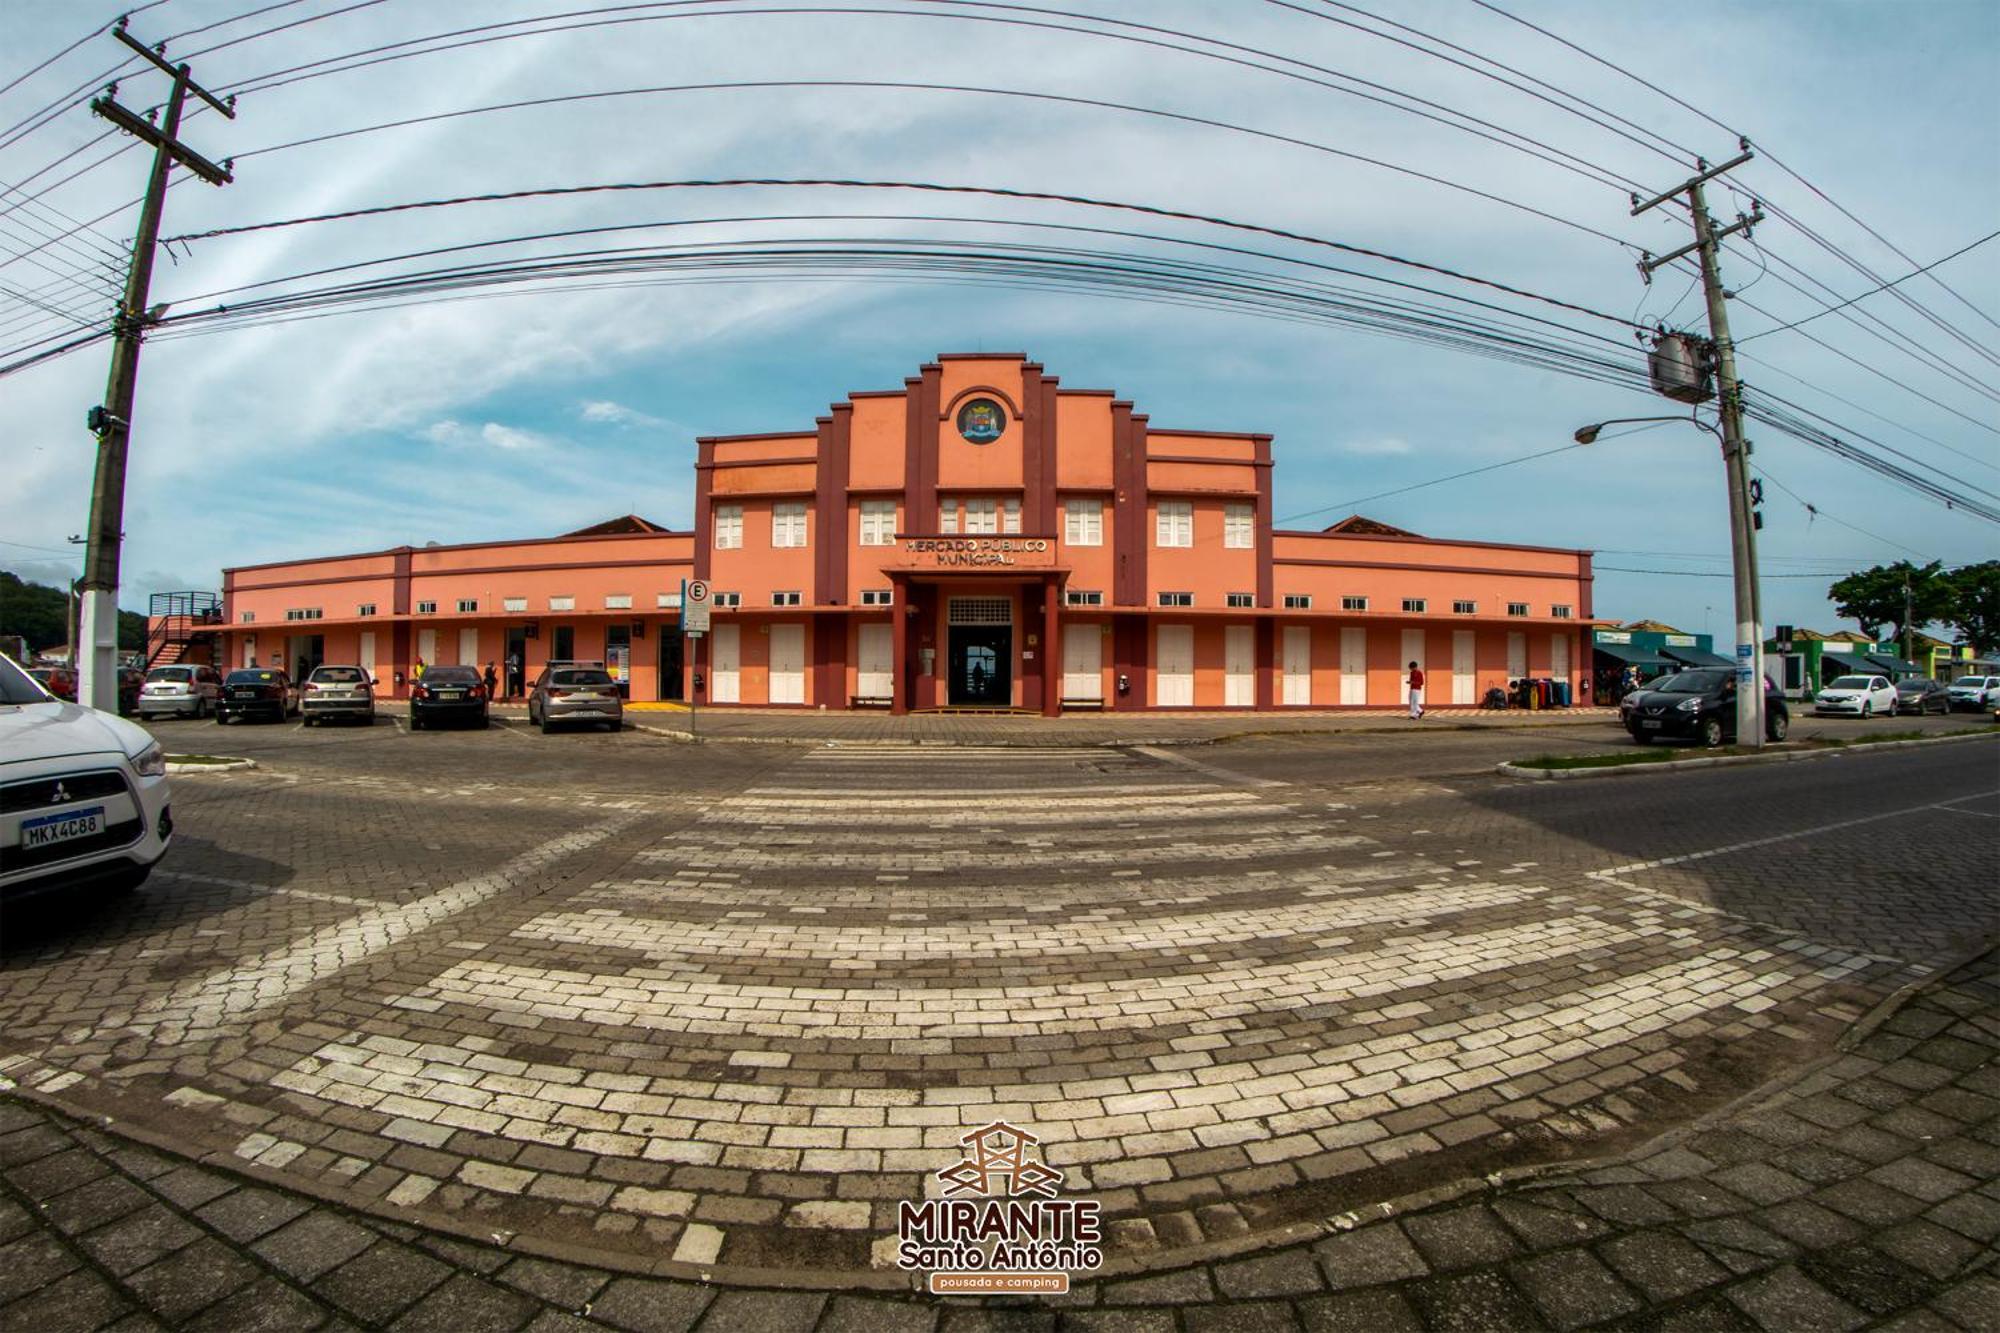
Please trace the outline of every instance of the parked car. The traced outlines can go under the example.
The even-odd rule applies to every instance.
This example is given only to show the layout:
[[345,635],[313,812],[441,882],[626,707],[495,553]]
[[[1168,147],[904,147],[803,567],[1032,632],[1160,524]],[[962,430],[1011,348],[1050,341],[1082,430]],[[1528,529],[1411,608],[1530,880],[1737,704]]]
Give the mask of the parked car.
[[[1736,739],[1736,684],[1733,670],[1704,668],[1679,672],[1652,682],[1647,688],[1627,695],[1621,703],[1621,719],[1636,743],[1645,744],[1662,737],[1694,739],[1711,748]],[[1767,678],[1765,682],[1765,728],[1767,740],[1783,741],[1789,732],[1789,710],[1782,695]]]
[[1952,709],[1965,708],[1979,710],[1990,706],[2000,708],[2000,676],[1970,675],[1959,678],[1948,686],[1948,695]]
[[322,665],[313,669],[301,688],[300,706],[304,723],[308,725],[338,717],[354,718],[371,725],[375,715],[375,702],[372,678],[363,667],[346,665]]
[[136,712],[143,721],[161,715],[183,715],[199,718],[207,716],[214,706],[221,689],[222,675],[215,667],[202,664],[177,664],[155,668],[147,674],[139,695]]
[[70,667],[53,666],[28,668],[26,672],[54,697],[70,702],[77,701],[78,685],[78,674]]
[[601,662],[551,662],[545,666],[529,695],[528,706],[529,720],[547,734],[557,723],[584,722],[607,725],[614,731],[622,727],[623,705],[615,681]]
[[412,730],[420,730],[438,721],[456,721],[485,728],[488,724],[489,699],[481,675],[475,666],[430,666],[412,689],[410,707],[410,725]]
[[1841,715],[1869,717],[1879,712],[1893,717],[1898,710],[1898,697],[1896,688],[1886,677],[1878,675],[1848,675],[1839,677],[1824,685],[1815,697],[1815,715]]
[[136,667],[120,667],[118,673],[118,710],[120,714],[128,716],[138,712],[140,698],[146,679],[146,672]]
[[226,723],[233,718],[266,717],[279,722],[299,711],[299,689],[280,668],[246,668],[230,672],[224,680],[214,709],[218,724]]
[[1909,712],[1920,715],[1931,712],[1950,713],[1951,705],[1947,688],[1940,682],[1932,678],[1912,677],[1896,682],[1897,713]]
[[29,898],[103,887],[126,891],[138,887],[168,849],[173,829],[163,748],[137,724],[57,698],[10,659],[0,655],[0,904],[12,905]]

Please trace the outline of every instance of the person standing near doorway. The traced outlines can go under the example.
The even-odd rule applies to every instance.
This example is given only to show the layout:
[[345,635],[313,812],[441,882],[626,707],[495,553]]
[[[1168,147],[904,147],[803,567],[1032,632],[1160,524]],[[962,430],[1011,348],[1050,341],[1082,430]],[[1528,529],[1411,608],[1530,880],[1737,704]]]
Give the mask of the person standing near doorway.
[[1413,720],[1419,720],[1424,714],[1423,696],[1424,682],[1424,674],[1417,662],[1413,660],[1409,664],[1408,686],[1409,690],[1409,717]]
[[494,663],[490,661],[485,668],[483,679],[489,701],[496,697],[495,693],[498,680]]
[[518,653],[510,653],[506,659],[506,696],[511,699],[518,697],[523,691],[522,662]]

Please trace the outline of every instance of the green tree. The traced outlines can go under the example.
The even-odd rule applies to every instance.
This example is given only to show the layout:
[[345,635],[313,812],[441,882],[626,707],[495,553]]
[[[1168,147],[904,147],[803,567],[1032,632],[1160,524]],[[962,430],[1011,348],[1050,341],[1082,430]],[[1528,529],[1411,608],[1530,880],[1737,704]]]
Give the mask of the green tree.
[[[1941,561],[1917,566],[1905,560],[1850,574],[1832,584],[1827,592],[1841,617],[1855,620],[1869,638],[1882,639],[1882,627],[1895,625],[1899,639],[1904,631],[1947,619],[1955,601],[1953,586],[1942,573]],[[1905,626],[1906,584],[1909,590],[1910,622]]]
[[1950,610],[1940,619],[1957,630],[1964,641],[1972,645],[1977,654],[2000,652],[2000,561],[1989,561],[1963,567],[1946,577],[1953,594]]
[[[0,570],[0,634],[19,635],[26,640],[30,652],[40,652],[67,644],[69,640],[69,597],[65,589],[27,582],[10,572]],[[119,646],[124,651],[140,651],[146,646],[147,622],[143,614],[121,610],[119,614]]]

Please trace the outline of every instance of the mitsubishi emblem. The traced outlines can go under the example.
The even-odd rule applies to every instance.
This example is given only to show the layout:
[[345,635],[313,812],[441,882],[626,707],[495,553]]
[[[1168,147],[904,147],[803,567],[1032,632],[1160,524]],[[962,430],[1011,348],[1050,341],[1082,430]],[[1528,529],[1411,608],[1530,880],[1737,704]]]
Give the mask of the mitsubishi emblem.
[[71,798],[65,786],[59,780],[52,792],[52,804],[59,804],[68,802]]

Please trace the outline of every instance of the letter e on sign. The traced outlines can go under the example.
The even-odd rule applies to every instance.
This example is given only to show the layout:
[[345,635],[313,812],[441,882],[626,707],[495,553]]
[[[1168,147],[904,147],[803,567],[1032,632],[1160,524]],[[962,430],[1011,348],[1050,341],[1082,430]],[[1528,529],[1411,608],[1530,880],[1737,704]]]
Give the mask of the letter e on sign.
[[709,632],[711,607],[709,585],[703,580],[687,580],[682,583],[681,630],[684,635],[697,635]]

